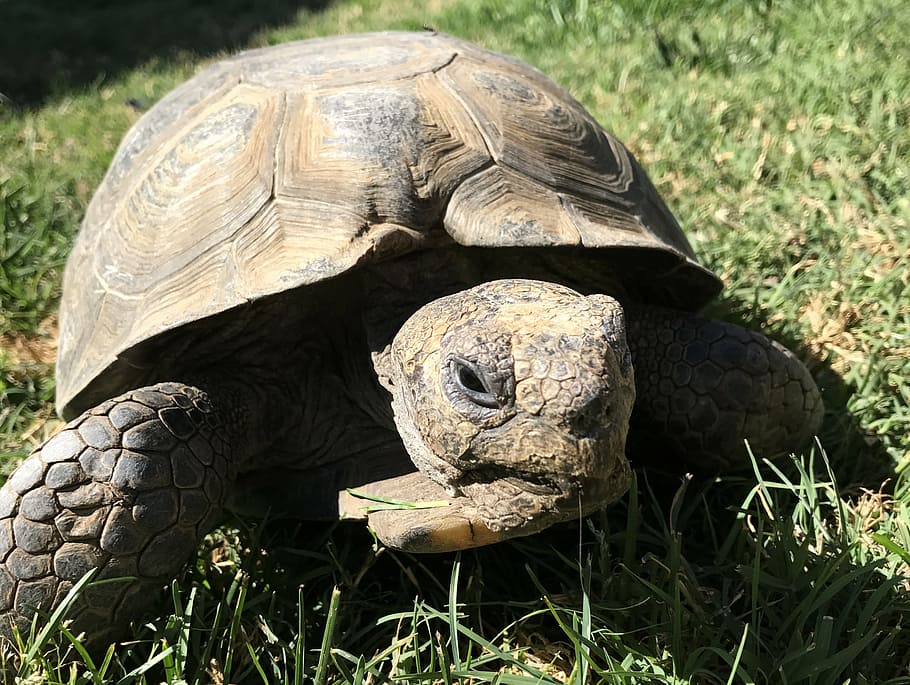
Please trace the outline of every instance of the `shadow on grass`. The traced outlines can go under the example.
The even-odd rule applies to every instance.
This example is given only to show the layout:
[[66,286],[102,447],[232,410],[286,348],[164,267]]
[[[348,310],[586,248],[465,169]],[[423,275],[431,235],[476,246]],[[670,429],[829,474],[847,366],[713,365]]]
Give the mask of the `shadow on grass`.
[[0,23],[4,27],[0,44],[0,93],[18,106],[38,106],[49,98],[103,83],[126,71],[156,59],[167,60],[187,55],[204,56],[243,48],[258,31],[292,21],[302,9],[322,9],[330,0],[125,0],[87,0],[80,2],[57,0],[6,0],[0,7]]

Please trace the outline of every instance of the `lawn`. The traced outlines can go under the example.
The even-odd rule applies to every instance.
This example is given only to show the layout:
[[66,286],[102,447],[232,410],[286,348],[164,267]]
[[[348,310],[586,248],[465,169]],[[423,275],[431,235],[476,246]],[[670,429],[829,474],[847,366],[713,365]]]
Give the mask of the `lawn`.
[[145,1],[61,3],[7,0],[0,6],[4,35],[0,55],[0,442],[4,473],[60,425],[53,415],[55,316],[62,266],[82,215],[123,133],[155,101],[219,53],[319,35],[428,25],[527,60],[568,89],[634,152],[683,224],[701,260],[722,277],[727,288],[709,313],[766,332],[799,352],[823,390],[827,415],[817,443],[793,458],[721,479],[668,479],[640,472],[629,496],[607,512],[524,539],[458,555],[412,556],[379,547],[364,528],[231,519],[204,542],[192,567],[163,596],[158,618],[135,626],[133,639],[99,658],[79,654],[79,641],[62,626],[24,638],[21,678],[30,683],[326,682],[675,683],[910,683],[910,128],[910,16],[901,0],[747,1],[597,0],[369,0],[362,2]]

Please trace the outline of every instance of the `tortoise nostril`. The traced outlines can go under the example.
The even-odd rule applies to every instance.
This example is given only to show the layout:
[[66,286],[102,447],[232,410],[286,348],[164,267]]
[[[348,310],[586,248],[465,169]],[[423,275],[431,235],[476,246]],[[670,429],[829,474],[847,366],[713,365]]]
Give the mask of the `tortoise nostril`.
[[572,434],[576,437],[598,439],[612,433],[614,408],[612,404],[603,397],[597,397],[573,413],[569,420]]

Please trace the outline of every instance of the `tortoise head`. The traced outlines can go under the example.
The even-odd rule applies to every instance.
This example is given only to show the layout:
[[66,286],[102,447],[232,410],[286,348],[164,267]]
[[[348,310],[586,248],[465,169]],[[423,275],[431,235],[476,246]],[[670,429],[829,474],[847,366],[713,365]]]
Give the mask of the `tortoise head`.
[[611,503],[627,490],[630,470],[623,451],[635,392],[622,308],[616,300],[604,295],[583,296],[565,286],[530,280],[492,281],[431,302],[414,313],[397,334],[391,346],[391,381],[396,424],[409,455],[420,471],[445,489],[471,531],[470,540],[459,534],[429,526],[411,526],[385,542],[412,549],[443,549],[483,543],[534,532],[560,520],[575,518]]

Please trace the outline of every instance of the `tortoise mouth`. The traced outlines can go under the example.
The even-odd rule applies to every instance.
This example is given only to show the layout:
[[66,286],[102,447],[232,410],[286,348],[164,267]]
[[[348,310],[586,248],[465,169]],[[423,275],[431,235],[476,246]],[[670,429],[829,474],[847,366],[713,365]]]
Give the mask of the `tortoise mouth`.
[[506,484],[532,495],[563,499],[563,496],[570,495],[577,489],[563,479],[559,479],[556,475],[530,471],[493,463],[488,463],[473,467],[465,472],[454,486],[459,490],[466,489],[470,490],[472,486],[487,486],[499,483]]
[[467,491],[461,495],[453,495],[422,472],[416,471],[365,484],[352,491],[339,492],[339,511],[343,518],[367,519],[377,536],[387,545],[413,552],[440,552],[481,546],[537,532],[555,523],[589,514],[610,504],[627,491],[630,465],[621,457],[606,472],[582,482],[573,477],[538,473],[488,463],[465,473],[461,485]]

